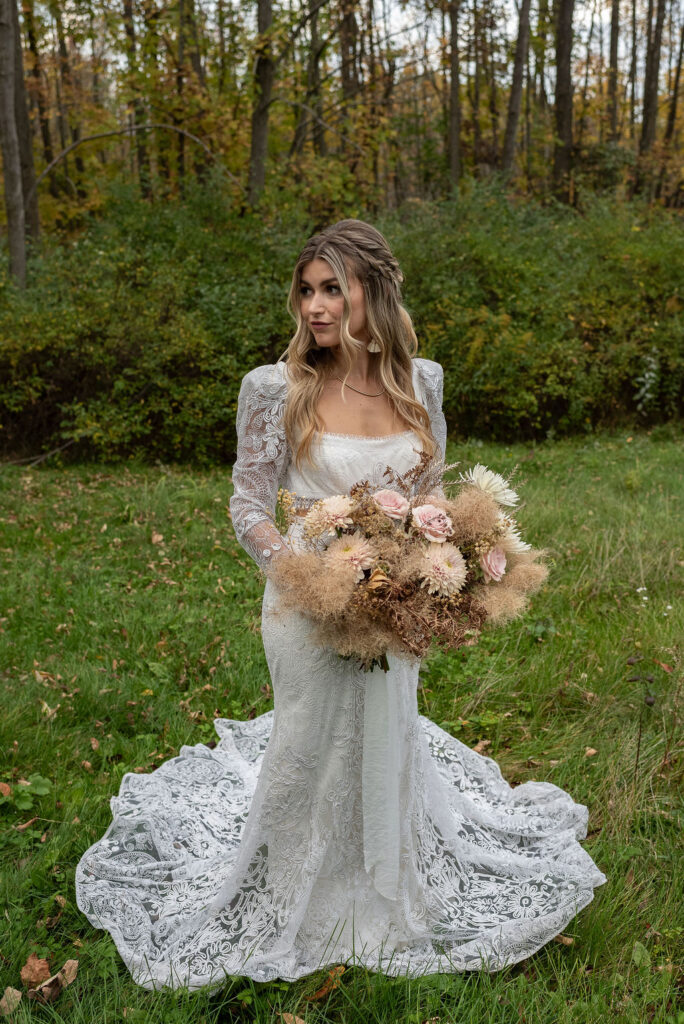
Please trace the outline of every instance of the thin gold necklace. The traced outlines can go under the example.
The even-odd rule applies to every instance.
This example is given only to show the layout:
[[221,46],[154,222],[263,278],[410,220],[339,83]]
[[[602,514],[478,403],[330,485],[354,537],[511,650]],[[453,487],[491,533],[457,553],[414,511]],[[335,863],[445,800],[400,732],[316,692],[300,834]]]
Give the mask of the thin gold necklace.
[[344,382],[338,375],[334,375],[337,380],[344,384],[352,390],[366,397],[378,397],[385,393],[385,389],[383,387],[382,391],[376,394],[371,394],[361,391],[350,384]]

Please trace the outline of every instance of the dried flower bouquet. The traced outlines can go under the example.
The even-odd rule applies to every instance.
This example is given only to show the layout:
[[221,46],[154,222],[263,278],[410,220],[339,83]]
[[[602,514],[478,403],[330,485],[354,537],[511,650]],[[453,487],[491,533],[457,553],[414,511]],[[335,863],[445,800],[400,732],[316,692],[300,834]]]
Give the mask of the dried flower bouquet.
[[[548,577],[542,551],[532,549],[522,538],[509,509],[517,504],[518,496],[500,475],[478,464],[450,484],[443,475],[459,464],[438,462],[423,454],[417,466],[403,476],[386,467],[387,487],[379,490],[367,481],[358,481],[347,494],[321,499],[307,509],[297,504],[297,496],[283,489],[278,492],[282,521],[287,527],[300,516],[302,549],[284,554],[271,566],[271,577],[279,591],[281,608],[303,613],[315,624],[317,641],[346,658],[357,658],[364,669],[388,668],[387,653],[420,660],[433,643],[450,650],[474,640],[485,621],[502,622],[521,613],[530,594]],[[458,487],[453,497],[444,496],[445,487]]]

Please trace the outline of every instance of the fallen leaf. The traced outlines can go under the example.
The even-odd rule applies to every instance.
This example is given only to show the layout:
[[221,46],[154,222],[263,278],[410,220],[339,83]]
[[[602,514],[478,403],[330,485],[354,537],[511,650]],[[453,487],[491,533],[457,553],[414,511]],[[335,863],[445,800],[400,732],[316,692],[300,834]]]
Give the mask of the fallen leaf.
[[20,975],[22,982],[26,985],[36,985],[44,981],[50,977],[50,968],[47,960],[39,958],[36,953],[32,953],[20,971]]
[[481,739],[472,749],[475,753],[482,754],[487,747],[491,745],[491,740],[487,739]]
[[6,797],[11,794],[11,787],[6,783],[0,781],[0,795]]
[[20,825],[15,826],[16,830],[22,832],[30,826],[39,819],[35,816],[28,821]]
[[164,538],[162,534],[153,531],[151,539],[151,543],[156,545],[162,543]]
[[97,751],[99,748],[100,744],[98,739],[94,737],[90,737],[90,744],[93,751]]
[[50,708],[48,704],[43,700],[41,700],[41,709],[43,713],[50,720],[54,719],[60,706],[59,702],[54,708]]
[[36,988],[29,989],[28,998],[33,999],[42,1004],[54,1002],[64,988],[73,982],[77,973],[79,960],[71,959],[66,961],[62,968],[57,973],[46,980]]
[[585,750],[585,755],[586,757],[590,757],[594,756],[598,752],[595,748],[589,747],[588,746]]
[[554,941],[562,944],[566,946],[570,946],[574,944],[574,938],[567,936],[563,934],[560,934],[554,937]]
[[321,1000],[340,985],[340,979],[345,970],[345,965],[338,965],[328,972],[328,978],[320,989],[313,994],[305,997],[309,1001]]
[[633,867],[630,867],[625,877],[624,884],[627,885],[632,885],[634,881],[634,871]]
[[6,1016],[13,1012],[18,1006],[22,997],[21,991],[7,986],[4,992],[3,996],[0,1000],[0,1015]]
[[88,772],[92,771],[92,765],[89,761],[85,760],[81,762],[81,766]]
[[281,1013],[281,1018],[284,1024],[305,1024],[305,1022],[299,1017],[287,1012]]
[[65,907],[67,902],[65,897],[60,894],[55,894],[55,900],[61,908]]
[[654,659],[654,663],[663,669],[668,674],[673,671],[673,667],[671,665],[659,661]]

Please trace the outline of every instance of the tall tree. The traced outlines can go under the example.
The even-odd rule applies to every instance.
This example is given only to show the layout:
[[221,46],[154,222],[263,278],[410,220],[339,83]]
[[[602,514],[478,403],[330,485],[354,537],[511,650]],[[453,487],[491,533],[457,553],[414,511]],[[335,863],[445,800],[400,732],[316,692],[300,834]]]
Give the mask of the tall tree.
[[0,140],[2,147],[5,205],[7,218],[10,265],[10,272],[22,288],[26,282],[26,248],[24,204],[20,152],[15,115],[15,37],[14,0],[0,0]]
[[613,142],[617,142],[619,137],[618,124],[618,65],[619,19],[620,15],[619,0],[611,0],[611,24],[608,85],[609,109],[608,113],[609,119],[609,139]]
[[652,24],[653,10],[653,0],[649,0],[648,11],[646,69],[645,70],[642,127],[639,146],[640,154],[645,154],[652,148],[656,135],[657,110],[658,106],[658,90],[663,27],[666,10],[666,0],[657,0],[657,6],[655,28]]
[[[38,39],[35,21],[33,0],[24,0],[23,7],[23,18],[31,59],[29,70],[32,82],[32,91],[38,110],[38,117],[44,160],[48,165],[52,162],[54,155],[50,126],[48,106],[48,100],[43,80],[42,62],[38,44]],[[51,194],[56,198],[59,193],[56,175],[52,171],[49,176],[49,185]]]
[[570,197],[570,178],[572,163],[573,129],[573,89],[571,69],[571,61],[573,38],[573,26],[574,0],[557,0],[555,34],[556,68],[555,109],[554,113],[556,132],[553,163],[553,182],[555,194],[564,201],[568,201]]
[[523,79],[527,59],[529,44],[529,19],[531,0],[523,0],[520,9],[519,23],[512,80],[510,92],[502,158],[502,170],[507,173],[511,171],[513,164],[518,123],[520,115]]
[[16,3],[12,0],[11,7],[13,22],[13,37],[15,50],[13,67],[15,79],[14,88],[15,123],[19,149],[26,234],[30,237],[37,238],[39,234],[39,218],[34,165],[31,126],[29,121],[25,83],[20,28]]
[[449,15],[450,37],[449,59],[450,64],[449,114],[448,137],[448,148],[449,180],[452,191],[456,193],[461,172],[461,146],[460,141],[461,125],[460,79],[458,30],[459,24],[460,0],[449,0],[448,11]]
[[254,75],[255,96],[253,101],[251,123],[251,136],[247,193],[248,202],[252,205],[256,204],[263,190],[265,183],[265,169],[268,141],[269,109],[272,95],[274,76],[274,64],[270,34],[273,21],[272,0],[258,0],[257,15],[257,24],[256,63]]

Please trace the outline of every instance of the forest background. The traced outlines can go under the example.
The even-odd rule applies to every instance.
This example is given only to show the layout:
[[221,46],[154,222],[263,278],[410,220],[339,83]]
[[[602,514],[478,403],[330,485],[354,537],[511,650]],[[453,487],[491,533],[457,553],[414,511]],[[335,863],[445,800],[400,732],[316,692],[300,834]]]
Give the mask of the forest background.
[[0,116],[7,243],[0,267],[0,449],[6,456],[147,457],[210,463],[232,458],[238,384],[249,367],[277,359],[293,330],[284,302],[294,257],[309,233],[342,216],[364,216],[381,226],[399,255],[422,353],[445,367],[445,408],[451,431],[463,436],[543,438],[624,422],[647,424],[678,416],[684,392],[682,89],[684,14],[676,0],[519,0],[457,0],[439,3],[345,0],[231,3],[226,0],[124,0],[120,5],[101,0],[0,0]]

